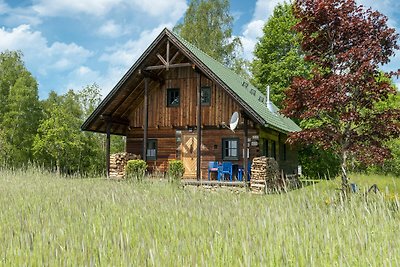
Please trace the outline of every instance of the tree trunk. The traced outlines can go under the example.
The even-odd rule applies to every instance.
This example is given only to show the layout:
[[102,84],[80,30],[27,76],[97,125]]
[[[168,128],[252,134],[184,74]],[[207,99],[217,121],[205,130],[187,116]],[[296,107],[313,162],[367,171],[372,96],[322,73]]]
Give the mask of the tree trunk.
[[349,179],[348,179],[346,171],[347,171],[347,152],[345,151],[343,151],[342,156],[342,162],[341,166],[342,172],[342,191],[344,192],[348,192],[349,186]]

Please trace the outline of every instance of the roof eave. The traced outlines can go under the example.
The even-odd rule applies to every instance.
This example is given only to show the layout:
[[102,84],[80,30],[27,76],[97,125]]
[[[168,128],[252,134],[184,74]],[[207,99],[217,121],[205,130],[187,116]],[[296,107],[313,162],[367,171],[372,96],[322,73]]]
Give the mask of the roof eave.
[[153,49],[166,34],[168,30],[166,27],[156,38],[151,44],[143,53],[139,58],[129,69],[125,74],[114,87],[107,96],[103,99],[99,105],[85,121],[81,126],[81,130],[86,131],[94,131],[89,129],[90,125],[91,125],[96,117],[100,115],[106,105],[115,97],[116,93],[120,90],[122,86],[131,76],[141,64],[142,64],[144,60],[150,53]]

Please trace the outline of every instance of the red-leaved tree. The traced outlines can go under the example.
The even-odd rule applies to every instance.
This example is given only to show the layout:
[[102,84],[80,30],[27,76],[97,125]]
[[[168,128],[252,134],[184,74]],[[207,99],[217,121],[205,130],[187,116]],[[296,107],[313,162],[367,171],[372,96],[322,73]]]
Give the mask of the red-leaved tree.
[[391,28],[387,27],[387,18],[380,13],[357,5],[354,0],[296,0],[294,4],[294,14],[300,21],[294,28],[303,35],[301,46],[306,55],[306,60],[312,61],[315,65],[311,80],[299,77],[295,78],[286,93],[285,107],[282,111],[285,115],[301,119],[303,130],[292,134],[288,141],[292,143],[316,144],[325,149],[331,148],[341,158],[343,171],[342,180],[343,189],[348,188],[348,179],[346,173],[348,157],[355,158],[366,164],[375,163],[380,163],[391,155],[384,143],[389,139],[400,136],[400,109],[378,108],[380,102],[387,100],[389,95],[397,93],[389,78],[399,72],[386,73],[380,70],[380,66],[389,62],[394,53],[399,47],[397,43],[398,34]]

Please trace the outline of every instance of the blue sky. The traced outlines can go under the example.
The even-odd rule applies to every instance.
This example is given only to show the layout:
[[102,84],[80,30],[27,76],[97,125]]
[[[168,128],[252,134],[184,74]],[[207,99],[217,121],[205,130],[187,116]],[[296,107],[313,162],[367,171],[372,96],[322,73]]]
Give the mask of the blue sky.
[[[183,16],[188,4],[188,0],[0,0],[0,51],[7,50],[19,50],[23,52],[26,65],[39,82],[39,90],[40,98],[46,98],[50,89],[62,93],[70,89],[78,90],[86,85],[96,83],[102,88],[103,96],[106,95],[164,27],[172,28]],[[270,15],[274,7],[281,0],[231,0],[231,13],[235,18],[233,34],[241,38],[244,47],[243,56],[251,60],[255,43],[262,33],[262,26]],[[400,0],[358,0],[359,4],[378,10],[389,17],[389,25],[396,28],[400,34]],[[395,70],[400,69],[400,50],[389,65],[385,66],[384,70]]]

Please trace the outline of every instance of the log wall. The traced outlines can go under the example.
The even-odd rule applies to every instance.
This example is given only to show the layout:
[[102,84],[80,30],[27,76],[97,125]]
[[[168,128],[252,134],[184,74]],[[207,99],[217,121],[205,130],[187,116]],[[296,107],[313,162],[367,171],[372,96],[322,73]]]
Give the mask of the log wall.
[[[148,124],[149,128],[162,127],[183,127],[187,125],[193,126],[196,125],[196,97],[197,81],[196,74],[191,67],[172,69],[167,72],[165,83],[161,87],[158,83],[150,82],[149,99],[148,109],[149,113]],[[219,125],[223,122],[229,123],[229,119],[234,111],[240,111],[241,109],[237,102],[231,97],[221,88],[207,78],[203,76],[201,82],[202,87],[211,87],[211,101],[210,105],[202,105],[202,125]],[[134,107],[128,116],[132,127],[143,127],[143,117],[144,103],[143,98],[139,97],[133,104]],[[167,88],[180,88],[180,105],[177,107],[167,107]]]

